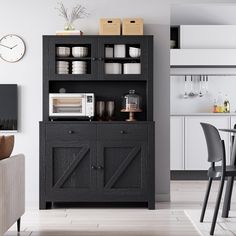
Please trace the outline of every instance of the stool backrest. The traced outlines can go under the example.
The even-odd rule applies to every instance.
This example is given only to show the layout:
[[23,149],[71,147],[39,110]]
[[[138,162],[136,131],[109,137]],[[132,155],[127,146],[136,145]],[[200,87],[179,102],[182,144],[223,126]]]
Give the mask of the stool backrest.
[[206,123],[200,123],[203,129],[205,136],[207,145],[208,153],[208,162],[218,162],[224,160],[225,160],[225,150],[224,141],[222,140],[221,139],[218,129],[214,126],[210,124]]

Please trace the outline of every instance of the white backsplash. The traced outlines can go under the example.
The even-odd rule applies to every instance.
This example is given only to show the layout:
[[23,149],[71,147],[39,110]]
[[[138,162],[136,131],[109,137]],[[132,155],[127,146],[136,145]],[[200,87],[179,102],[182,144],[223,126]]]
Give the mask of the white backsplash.
[[[183,98],[184,92],[184,80],[185,82],[184,76],[171,76],[171,114],[182,113],[186,114],[193,113],[206,113],[211,112],[214,104],[214,99],[217,99],[219,91],[222,93],[224,99],[227,93],[229,99],[231,108],[231,112],[236,112],[236,76],[208,76],[208,93],[204,93],[203,97],[196,96],[194,97],[188,97],[187,99]],[[199,76],[193,76],[193,82],[194,92],[199,94]],[[188,76],[188,92],[190,92],[190,76]]]

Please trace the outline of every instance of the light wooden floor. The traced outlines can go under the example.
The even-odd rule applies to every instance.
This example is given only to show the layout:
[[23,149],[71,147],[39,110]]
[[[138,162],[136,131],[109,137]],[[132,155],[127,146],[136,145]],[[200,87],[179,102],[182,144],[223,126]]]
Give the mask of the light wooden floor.
[[[206,182],[176,182],[171,183],[171,189],[172,203],[158,203],[155,211],[144,209],[129,209],[125,208],[121,209],[62,209],[58,209],[43,211],[37,209],[29,208],[26,212],[22,219],[22,229],[21,236],[76,236],[74,235],[83,236],[122,236],[120,235],[129,236],[183,236],[208,235],[208,228],[210,224],[212,212],[217,191],[217,183],[213,184],[213,190],[210,198],[209,209],[206,216],[206,223],[199,226],[198,222],[202,201],[205,191]],[[228,219],[226,224],[220,220],[217,226],[216,235],[236,235],[233,224],[236,220],[236,196],[233,200],[233,209],[235,217]],[[8,236],[17,236],[15,224],[5,235]]]

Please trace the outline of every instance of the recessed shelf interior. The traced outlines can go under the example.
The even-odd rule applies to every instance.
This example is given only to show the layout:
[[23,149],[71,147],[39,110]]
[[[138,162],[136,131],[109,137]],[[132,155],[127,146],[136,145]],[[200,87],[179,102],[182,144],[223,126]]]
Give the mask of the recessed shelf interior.
[[69,81],[49,81],[49,93],[58,93],[61,88],[64,88],[66,91],[66,93],[95,93],[95,101],[100,101],[100,100],[104,101],[115,100],[115,121],[124,121],[128,118],[128,114],[120,112],[121,108],[122,100],[122,96],[128,92],[129,90],[134,89],[142,98],[142,112],[135,114],[135,118],[139,121],[147,121],[147,101],[146,96],[147,98],[146,88],[147,84],[146,81],[139,81],[135,82],[129,81],[74,81],[67,82]]
[[[109,59],[121,59],[122,61],[122,57],[115,57],[115,45],[125,45],[125,58],[130,58],[134,59],[136,58],[132,58],[129,53],[130,46],[131,47],[140,49],[141,47],[141,45],[139,44],[105,44],[104,49],[104,55],[106,55],[105,51],[106,48],[110,48],[113,49],[113,53],[114,53],[113,57],[109,57]],[[135,59],[140,59],[140,57],[139,57]],[[106,56],[104,57],[107,58]],[[119,48],[118,50],[120,50]]]
[[[84,62],[86,65],[86,71],[83,73],[74,72],[77,74],[91,74],[91,54],[92,56],[91,48],[91,44],[56,44],[55,51],[56,58],[55,58],[57,63],[59,61],[64,61],[69,63],[69,74],[72,74],[73,72],[73,62],[80,61]],[[72,54],[73,47],[86,47],[88,50],[88,52],[86,56],[82,57],[74,57]],[[57,49],[60,47],[69,47],[70,49],[70,55],[65,57],[57,55]],[[58,73],[58,67],[56,63],[55,73]]]
[[[135,67],[135,65],[129,65],[125,70],[124,65],[126,63],[138,63],[136,66],[140,66],[138,64],[141,64],[141,52],[139,56],[137,53],[137,57],[135,54],[138,52],[136,50],[141,50],[141,45],[139,44],[105,44],[104,47],[104,56],[105,54],[104,61],[105,63],[119,63],[121,68],[120,73],[121,74],[130,74],[135,73],[139,74],[139,72],[128,72],[131,71],[135,70],[137,71],[139,69],[132,68],[128,68],[129,66],[134,67]],[[111,64],[107,66],[109,67],[113,67],[114,66],[114,71],[117,71],[119,66],[114,64],[113,66]],[[111,73],[106,71],[106,64],[104,64],[105,68],[105,74],[113,74]],[[134,50],[130,54],[130,48],[132,48],[131,50]],[[112,68],[107,71],[113,70]]]
[[170,40],[171,40],[175,41],[175,45],[174,49],[179,49],[180,47],[180,26],[171,26],[170,31]]

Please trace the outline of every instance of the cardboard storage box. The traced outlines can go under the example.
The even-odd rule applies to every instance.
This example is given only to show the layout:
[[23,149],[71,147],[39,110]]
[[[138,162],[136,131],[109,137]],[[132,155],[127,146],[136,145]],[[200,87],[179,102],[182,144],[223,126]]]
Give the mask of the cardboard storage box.
[[100,23],[99,34],[102,35],[120,35],[121,33],[121,20],[118,18],[102,18],[101,20],[100,18]]
[[122,34],[125,35],[143,35],[143,19],[141,18],[125,18],[124,20],[123,18],[122,30]]

